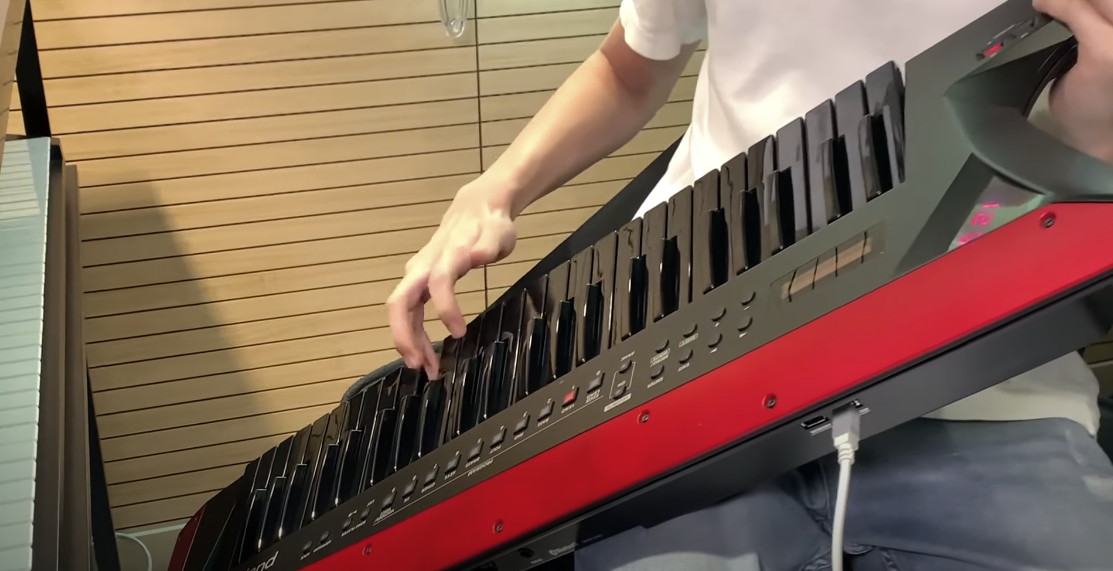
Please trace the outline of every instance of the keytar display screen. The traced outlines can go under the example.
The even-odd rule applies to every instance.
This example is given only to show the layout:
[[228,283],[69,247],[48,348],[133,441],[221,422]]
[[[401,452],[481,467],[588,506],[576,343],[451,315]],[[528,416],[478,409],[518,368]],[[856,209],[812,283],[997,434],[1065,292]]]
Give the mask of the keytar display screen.
[[1047,198],[1040,194],[1018,188],[1010,183],[995,177],[978,198],[970,214],[951,243],[949,251],[969,243],[1042,206]]

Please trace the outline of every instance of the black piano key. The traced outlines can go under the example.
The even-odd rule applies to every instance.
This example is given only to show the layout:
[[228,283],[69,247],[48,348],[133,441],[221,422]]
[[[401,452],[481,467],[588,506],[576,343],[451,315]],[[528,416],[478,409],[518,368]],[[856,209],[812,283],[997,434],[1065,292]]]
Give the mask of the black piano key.
[[748,152],[747,179],[749,189],[754,191],[757,202],[757,214],[760,221],[759,247],[760,257],[758,261],[764,261],[780,251],[783,247],[780,219],[779,188],[779,176],[776,169],[775,142],[773,137],[768,137],[752,145]]
[[519,344],[519,351],[522,357],[518,361],[518,367],[515,374],[519,401],[548,384],[550,365],[548,359],[550,342],[549,341],[548,323],[544,313],[547,283],[547,277],[543,276],[528,283],[519,294],[521,303],[521,317],[520,328],[523,338]]
[[669,255],[676,258],[668,263],[671,276],[663,276],[669,283],[669,293],[674,299],[667,300],[666,312],[671,313],[689,304],[692,299],[693,187],[688,187],[671,196],[668,203],[667,240],[669,244]]
[[643,220],[639,218],[624,225],[618,232],[618,247],[616,257],[616,269],[614,315],[614,334],[612,338],[612,346],[617,345],[643,329],[645,325],[646,301],[646,272],[642,248],[642,233]]
[[246,497],[244,502],[245,516],[244,525],[241,533],[238,560],[242,562],[258,553],[258,537],[264,514],[268,491],[268,481],[276,449],[272,448],[246,466],[244,474],[245,480],[249,485],[245,487]]
[[392,472],[391,454],[397,426],[399,387],[401,371],[399,370],[390,374],[384,379],[375,420],[375,425],[369,458],[371,464],[367,471],[369,478],[365,483],[365,487],[370,487],[388,477]]
[[413,369],[406,368],[402,369],[402,378],[400,382],[397,424],[390,457],[392,473],[405,468],[415,459],[421,411],[421,399],[424,391],[425,379],[424,372]]
[[349,498],[356,496],[365,489],[366,482],[370,480],[370,470],[372,463],[373,446],[376,436],[375,431],[377,427],[376,421],[381,393],[383,388],[382,379],[378,379],[364,390],[362,407],[358,427],[360,434],[358,453],[355,463],[351,471],[352,480],[347,487],[347,494]]
[[866,173],[863,168],[862,146],[860,140],[860,130],[859,125],[865,122],[868,131],[868,119],[864,84],[858,81],[837,94],[835,100],[835,124],[837,131],[835,154],[836,171],[845,164],[846,193],[849,197],[849,211],[842,205],[846,213],[860,208],[866,204],[868,193],[873,191],[867,187]]
[[468,325],[465,335],[457,350],[457,366],[454,385],[455,400],[454,405],[454,424],[452,437],[456,438],[474,426],[478,422],[479,408],[479,391],[480,353],[479,340],[484,315],[481,314]]
[[479,372],[477,388],[478,408],[478,418],[477,423],[485,421],[491,413],[487,411],[488,398],[492,381],[499,382],[494,377],[500,375],[501,368],[505,366],[506,354],[505,347],[501,344],[503,304],[487,308],[483,315],[479,344],[480,349]]
[[575,310],[571,303],[568,288],[571,269],[571,260],[563,263],[549,273],[546,294],[546,312],[549,323],[550,347],[550,359],[552,366],[552,380],[561,377],[572,369],[574,354],[575,326]]
[[350,404],[345,402],[332,411],[323,441],[322,457],[314,484],[311,519],[316,520],[335,506],[336,491],[342,442],[343,430],[350,412]]
[[257,542],[259,550],[269,547],[275,539],[280,521],[282,506],[287,488],[289,460],[293,445],[294,437],[291,436],[280,443],[276,448],[272,468],[272,475],[261,526],[258,533]]
[[237,510],[243,513],[243,522],[239,529],[235,529],[235,537],[231,538],[235,543],[233,561],[237,564],[241,563],[253,554],[250,544],[249,536],[251,532],[251,508],[256,493],[255,481],[258,469],[259,458],[249,462],[245,467],[242,475],[243,485],[241,492],[242,496],[237,501]]
[[805,143],[804,120],[797,118],[781,128],[776,134],[777,148],[776,156],[780,173],[780,193],[782,241],[786,247],[796,243],[808,236],[810,232],[808,194],[807,160]]
[[884,191],[879,162],[883,157],[878,154],[877,141],[883,141],[883,138],[875,140],[874,122],[872,116],[867,115],[861,119],[857,127],[857,133],[856,142],[858,146],[858,155],[861,160],[861,170],[866,199],[871,200],[877,197]]
[[645,258],[645,266],[647,271],[648,287],[647,297],[648,305],[647,324],[658,320],[665,316],[665,285],[662,281],[662,269],[665,257],[665,242],[667,230],[668,208],[667,203],[661,203],[648,211],[643,218],[642,235],[642,253]]
[[505,386],[499,390],[504,390],[507,406],[517,401],[520,389],[517,385],[519,381],[518,372],[521,367],[520,361],[526,358],[521,346],[526,336],[522,332],[523,324],[522,319],[523,305],[524,301],[520,291],[515,295],[510,295],[502,305],[502,328],[500,340],[506,345],[506,356],[504,368]]
[[596,316],[588,335],[595,345],[588,348],[588,361],[610,347],[613,323],[615,291],[616,261],[618,238],[617,232],[612,232],[597,241],[593,248],[593,256],[591,276],[592,287],[589,291],[590,297],[588,307],[590,313]]
[[456,377],[458,366],[458,359],[457,354],[462,341],[452,337],[448,337],[443,342],[439,358],[440,366],[440,377],[443,381],[446,397],[441,429],[442,433],[438,439],[440,444],[446,443],[455,437],[455,431],[459,393],[456,381]]
[[302,508],[302,526],[306,525],[313,521],[317,486],[326,454],[328,444],[325,440],[332,415],[331,413],[321,417],[314,422],[311,429],[307,447],[306,463],[308,467],[307,488]]
[[435,380],[430,380],[426,385],[422,399],[419,426],[417,458],[421,458],[439,448],[445,406],[447,401],[447,391],[443,377]]
[[287,477],[287,492],[283,502],[280,519],[280,525],[275,537],[276,542],[300,529],[305,502],[305,498],[308,487],[306,481],[308,466],[306,462],[306,452],[312,425],[301,429],[295,434],[286,471]]
[[867,104],[871,116],[873,141],[878,154],[877,163],[880,191],[885,192],[904,180],[904,169],[903,82],[900,71],[894,62],[889,62],[867,75],[866,82]]
[[513,340],[512,334],[503,331],[503,337],[492,345],[489,363],[489,373],[487,377],[486,390],[483,396],[485,400],[483,407],[483,420],[486,420],[504,410],[512,404],[510,357]]
[[[693,188],[693,228],[692,251],[692,295],[693,299],[703,295],[716,287],[713,268],[713,254],[712,250],[715,246],[712,235],[712,219],[720,209],[720,178],[718,170],[713,170],[695,181]],[[729,236],[720,236],[720,240],[726,239],[729,245]],[[729,268],[729,257],[726,262]]]
[[573,257],[571,282],[573,290],[574,309],[576,314],[573,367],[579,366],[598,354],[598,338],[600,311],[599,296],[593,276],[595,248],[588,247],[578,253]]
[[748,158],[745,152],[737,155],[722,165],[719,172],[720,194],[720,204],[726,213],[726,222],[730,236],[730,245],[731,271],[737,276],[750,268],[756,261],[748,258],[749,244],[747,233],[750,229],[746,227],[746,193],[749,187],[747,172]]
[[336,490],[333,499],[333,508],[353,497],[352,489],[354,484],[360,476],[359,472],[361,447],[363,440],[364,405],[370,389],[366,388],[351,398],[342,437],[343,441],[343,447],[339,464]]
[[[227,499],[231,505],[215,550],[207,562],[201,561],[204,569],[229,568],[237,566],[241,561],[242,541],[244,529],[246,523],[248,502],[251,497],[253,481],[253,477],[246,472],[242,475],[227,489],[235,494]],[[219,525],[220,518],[216,518],[213,523]]]
[[[840,202],[835,171],[835,139],[834,104],[828,99],[811,110],[805,115],[808,173],[808,189],[811,229],[813,233],[826,226],[849,211],[849,194]],[[844,203],[847,209],[843,208]]]

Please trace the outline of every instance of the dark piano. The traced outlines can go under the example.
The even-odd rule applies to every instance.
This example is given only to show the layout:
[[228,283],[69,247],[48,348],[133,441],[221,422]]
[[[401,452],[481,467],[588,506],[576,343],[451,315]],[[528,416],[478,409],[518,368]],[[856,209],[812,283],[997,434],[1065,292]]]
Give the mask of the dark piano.
[[1030,0],[1011,0],[909,62],[907,86],[897,65],[884,65],[637,219],[630,221],[667,154],[468,327],[464,338],[444,340],[440,378],[396,366],[375,377],[362,392],[247,465],[244,475],[205,504],[180,535],[171,571],[520,570],[540,565],[633,526],[652,525],[720,500],[831,451],[828,420],[839,407],[859,407],[864,438],[928,413],[1097,340],[1113,326],[1113,252],[1103,247],[1113,218],[1113,169],[1062,145],[1028,123],[1027,113],[1045,86],[1071,65],[1076,45],[1068,29],[1033,12]]

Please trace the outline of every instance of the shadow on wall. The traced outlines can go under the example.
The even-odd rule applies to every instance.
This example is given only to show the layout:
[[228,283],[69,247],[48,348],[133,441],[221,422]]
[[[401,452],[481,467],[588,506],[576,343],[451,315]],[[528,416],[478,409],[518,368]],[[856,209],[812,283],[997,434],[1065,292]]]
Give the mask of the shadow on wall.
[[[84,188],[82,224],[87,350],[114,521],[117,530],[139,532],[152,554],[154,571],[165,569],[178,531],[174,530],[212,495],[242,474],[242,464],[269,447],[270,440],[252,442],[251,433],[273,434],[264,421],[254,422],[254,429],[237,434],[225,421],[241,419],[235,410],[208,404],[213,398],[241,395],[232,405],[249,412],[257,385],[244,375],[221,330],[221,316],[213,311],[206,289],[191,267],[191,256],[183,256],[161,206],[98,212],[109,204],[160,204],[154,190],[146,185],[128,185],[127,201],[105,196],[112,189]],[[137,543],[122,539],[118,542],[124,571],[146,571],[147,557]],[[160,230],[136,235],[134,229]]]

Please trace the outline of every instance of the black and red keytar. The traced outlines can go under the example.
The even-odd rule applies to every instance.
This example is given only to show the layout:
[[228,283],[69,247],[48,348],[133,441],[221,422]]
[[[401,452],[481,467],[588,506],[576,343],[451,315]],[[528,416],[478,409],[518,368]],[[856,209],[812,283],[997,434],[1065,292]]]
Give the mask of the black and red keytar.
[[396,367],[373,379],[361,393],[252,462],[241,478],[211,499],[181,533],[170,571],[522,570],[542,566],[634,526],[649,526],[711,504],[830,452],[827,417],[848,402],[860,407],[865,438],[966,397],[1099,339],[1113,324],[1113,250],[1104,247],[1113,219],[1113,168],[1064,146],[1027,122],[1027,115],[1039,93],[1073,63],[1075,40],[1066,28],[1033,12],[1029,0],[1010,0],[907,63],[907,85],[896,65],[883,66],[639,218],[629,220],[669,158],[667,153],[555,252],[470,324],[464,338],[444,341],[440,379]]

